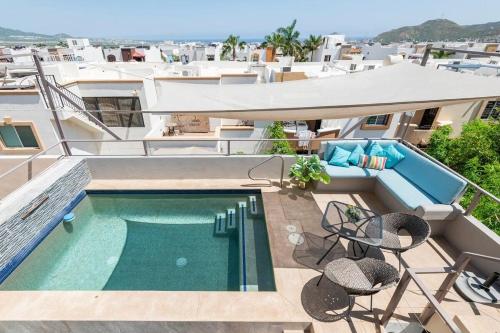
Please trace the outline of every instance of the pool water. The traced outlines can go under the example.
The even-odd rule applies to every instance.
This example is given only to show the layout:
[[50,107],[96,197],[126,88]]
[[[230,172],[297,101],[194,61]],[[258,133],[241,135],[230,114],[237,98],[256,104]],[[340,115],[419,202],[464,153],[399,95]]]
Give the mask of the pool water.
[[[227,194],[217,193],[106,193],[89,193],[73,210],[76,219],[71,223],[61,222],[35,249],[0,286],[0,290],[158,290],[181,291],[275,291],[274,279],[261,197],[258,193],[236,192]],[[228,209],[234,209],[232,228],[217,228],[216,214],[226,215]]]

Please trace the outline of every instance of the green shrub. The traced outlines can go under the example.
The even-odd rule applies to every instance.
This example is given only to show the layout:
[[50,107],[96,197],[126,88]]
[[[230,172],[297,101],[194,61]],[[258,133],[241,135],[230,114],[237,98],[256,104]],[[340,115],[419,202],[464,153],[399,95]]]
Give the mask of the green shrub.
[[[438,129],[431,136],[427,152],[432,156],[451,167],[451,168],[489,192],[498,197],[500,196],[500,122],[486,122],[477,120],[463,125],[461,136],[454,138],[449,138],[452,132],[451,127],[445,126]],[[473,212],[474,216],[495,232],[500,235],[500,205],[487,197],[483,196],[479,204]],[[470,203],[474,193],[474,189],[469,189],[465,194],[460,202],[462,206],[467,207]]]
[[292,165],[289,171],[289,175],[291,178],[301,182],[308,183],[312,181],[319,181],[326,184],[330,183],[330,176],[326,173],[325,168],[321,163],[320,159],[318,155],[313,155],[309,158],[302,156],[297,156],[296,163]]
[[[272,143],[272,147],[268,152],[269,154],[290,155],[296,154],[295,152],[291,147],[289,141],[285,140],[280,141],[276,141]],[[284,132],[284,127],[282,121],[275,121],[267,127],[268,138],[275,139],[286,139],[286,136]]]

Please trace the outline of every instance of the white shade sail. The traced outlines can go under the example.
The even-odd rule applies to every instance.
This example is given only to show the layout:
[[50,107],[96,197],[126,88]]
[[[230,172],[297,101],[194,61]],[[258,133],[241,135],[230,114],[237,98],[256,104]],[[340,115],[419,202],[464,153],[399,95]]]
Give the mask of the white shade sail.
[[500,97],[500,79],[493,77],[481,77],[473,75],[423,67],[409,63],[402,63],[373,70],[326,78],[266,84],[234,84],[220,85],[181,83],[166,81],[156,81],[158,102],[151,110],[180,113],[199,114],[223,118],[255,120],[301,120],[349,118],[409,111],[486,99],[494,99]]

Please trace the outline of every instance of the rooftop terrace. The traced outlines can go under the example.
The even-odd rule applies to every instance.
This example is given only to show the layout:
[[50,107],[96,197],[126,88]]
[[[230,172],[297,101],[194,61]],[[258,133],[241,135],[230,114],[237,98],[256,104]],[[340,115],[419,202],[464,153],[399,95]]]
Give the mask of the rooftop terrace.
[[[273,332],[296,329],[312,332],[398,332],[411,323],[415,325],[419,323],[419,315],[428,303],[428,299],[412,280],[408,286],[387,325],[382,325],[381,320],[395,292],[395,287],[378,292],[374,297],[373,312],[369,311],[370,297],[357,297],[351,316],[351,321],[342,320],[331,323],[317,321],[308,315],[301,302],[301,295],[308,292],[304,287],[309,280],[320,275],[323,266],[331,260],[354,253],[344,239],[319,267],[312,267],[310,260],[301,260],[297,253],[304,250],[313,260],[323,253],[307,247],[299,240],[305,238],[313,243],[327,234],[320,224],[327,203],[334,200],[369,209],[382,215],[391,211],[385,204],[386,198],[368,190],[339,193],[338,191],[300,190],[286,179],[281,189],[277,181],[271,188],[246,178],[246,170],[266,158],[256,156],[184,156],[180,157],[65,157],[0,202],[3,212],[1,224],[6,223],[6,207],[16,207],[22,213],[56,183],[61,188],[68,171],[84,166],[77,179],[69,183],[77,193],[81,185],[83,190],[113,189],[123,190],[142,189],[260,189],[262,194],[277,292],[184,292],[160,291],[0,291],[0,327],[7,332],[16,332],[21,329],[52,332],[60,327],[65,332],[82,332],[89,328],[130,331],[144,330],[163,331]],[[425,244],[402,254],[403,266],[414,269],[452,266],[460,253],[470,251],[493,255],[499,239],[481,229],[481,224],[470,217],[460,216],[453,220],[441,221],[442,225]],[[442,307],[462,332],[484,332],[499,325],[500,306],[465,302],[452,288],[442,302]],[[446,274],[421,274],[422,281],[434,293],[438,292]],[[256,175],[279,179],[279,162],[276,160],[262,167]],[[396,268],[399,262],[394,254],[387,251],[367,254],[381,256]],[[474,265],[491,271],[499,268],[494,264],[474,260]],[[211,165],[200,170],[185,165]],[[47,206],[55,205],[50,194]],[[323,241],[322,249],[327,248],[331,243]],[[429,325],[436,325],[436,319],[432,319]],[[120,173],[115,172],[121,164]],[[477,270],[472,265],[468,270]]]

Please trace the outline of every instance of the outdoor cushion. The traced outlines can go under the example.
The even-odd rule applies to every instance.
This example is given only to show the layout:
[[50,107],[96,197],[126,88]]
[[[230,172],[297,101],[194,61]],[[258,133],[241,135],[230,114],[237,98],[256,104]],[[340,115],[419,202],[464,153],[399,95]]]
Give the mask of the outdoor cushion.
[[399,142],[396,140],[372,140],[368,139],[362,140],[344,139],[346,140],[341,140],[322,142],[320,146],[320,153],[324,153],[322,157],[323,160],[329,161],[332,156],[336,146],[338,146],[346,150],[353,151],[359,144],[364,150],[373,143],[376,142],[383,148],[384,148],[390,145],[395,145]]
[[337,146],[334,151],[333,154],[332,158],[329,160],[328,164],[331,165],[345,167],[349,167],[348,159],[351,153],[351,152],[342,148]]
[[430,160],[407,147],[399,143],[394,147],[406,157],[396,165],[393,169],[419,187],[429,195],[436,199],[438,203],[447,204],[451,204],[459,196],[466,186],[466,182],[449,171]]
[[385,167],[389,169],[393,168],[393,167],[406,157],[398,151],[394,146],[395,145],[390,145],[384,149],[384,156],[387,157],[387,161]]
[[[329,161],[333,155],[334,150],[338,146],[344,149],[349,151],[353,151],[356,147],[358,144],[362,146],[363,150],[367,145],[367,141],[365,140],[341,140],[337,141],[329,141],[326,143],[326,148],[324,148],[324,154],[323,159],[327,161]],[[323,144],[322,143],[322,147],[325,147]]]
[[347,168],[343,167],[336,166],[330,165],[325,161],[321,161],[321,164],[324,166],[327,173],[329,175],[333,178],[362,178],[366,177],[371,178],[375,177],[379,172],[378,170],[360,168],[356,166],[351,166]]
[[362,168],[366,168],[380,170],[384,170],[387,159],[386,157],[374,156],[370,156],[362,154],[359,159],[358,166],[358,167]]
[[372,156],[383,156],[384,150],[382,146],[377,142],[373,142],[368,148],[366,151],[366,154]]
[[389,192],[409,209],[414,209],[421,205],[426,205],[438,203],[438,201],[433,198],[411,181],[401,175],[393,169],[387,169],[379,172],[377,175],[378,180]]
[[349,157],[348,162],[352,164],[353,165],[358,165],[360,155],[363,154],[364,154],[364,149],[358,144],[354,150],[351,153]]
[[[348,168],[329,166],[323,161],[327,166],[327,172],[330,176],[344,178],[372,177],[377,176],[379,181],[397,198],[409,208],[413,209],[421,205],[452,204],[465,188],[467,183],[456,175],[395,140],[365,140],[346,140],[330,141],[321,144],[321,150],[324,154],[323,160],[329,161],[334,151],[337,146],[352,151],[356,148],[358,144],[368,152],[372,145],[376,143],[387,151],[392,144],[395,149],[405,157],[391,168],[380,171],[371,169],[364,169],[353,166]],[[388,160],[386,165],[387,169],[392,164]]]

